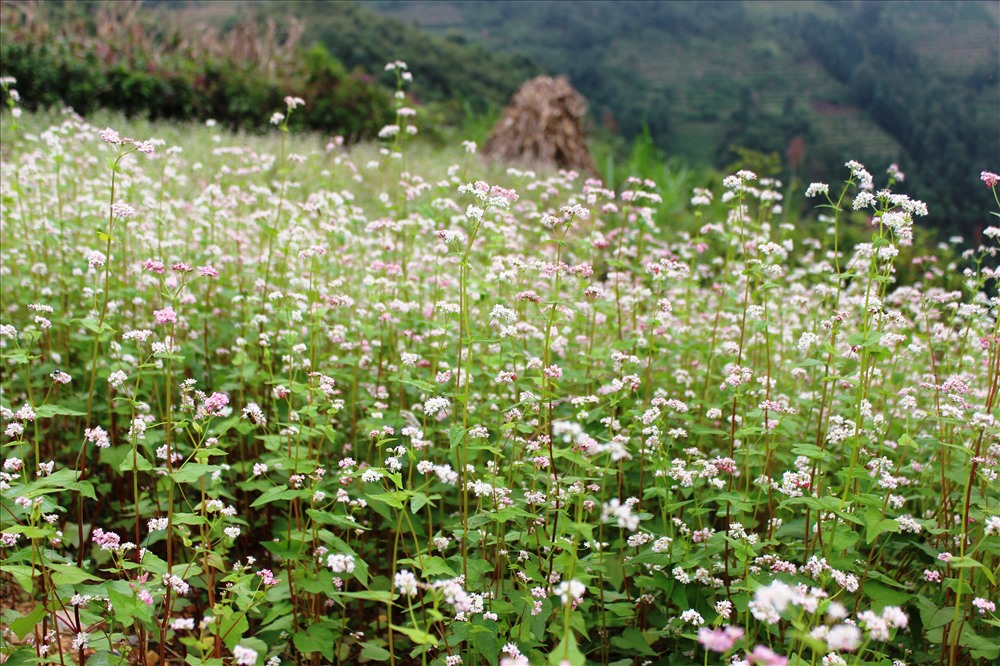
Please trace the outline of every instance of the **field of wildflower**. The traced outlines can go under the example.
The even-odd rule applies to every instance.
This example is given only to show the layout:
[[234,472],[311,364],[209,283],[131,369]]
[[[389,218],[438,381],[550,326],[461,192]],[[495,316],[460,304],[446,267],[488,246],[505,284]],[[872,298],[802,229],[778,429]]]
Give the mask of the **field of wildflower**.
[[[743,171],[669,201],[652,180],[631,179],[617,192],[573,172],[540,173],[483,166],[472,142],[419,161],[418,115],[398,94],[395,124],[383,129],[381,148],[288,133],[288,119],[310,101],[289,97],[267,136],[233,135],[214,128],[119,121],[116,127],[93,126],[72,113],[21,115],[12,81],[3,81],[10,110],[3,117],[0,341],[2,632],[0,663],[106,665],[474,664],[987,665],[1000,658],[1000,496],[998,492],[1000,352],[994,265],[999,228],[986,228],[990,246],[908,258],[917,278],[904,285],[896,271],[927,206],[904,195],[902,171],[873,175],[855,161],[844,166],[844,182],[808,186],[819,220],[784,220],[782,185]],[[687,226],[654,223],[662,206],[682,209]],[[401,89],[411,78],[403,63],[391,64]],[[983,171],[983,184],[996,192],[998,176]]]

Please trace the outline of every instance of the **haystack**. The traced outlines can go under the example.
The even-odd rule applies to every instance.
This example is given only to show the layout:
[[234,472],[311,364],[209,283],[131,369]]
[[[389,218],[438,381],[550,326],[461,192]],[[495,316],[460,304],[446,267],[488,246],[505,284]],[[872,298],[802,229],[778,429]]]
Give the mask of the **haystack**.
[[588,106],[585,98],[571,86],[566,77],[539,76],[526,82],[515,94],[481,152],[488,159],[528,168],[549,167],[572,169],[596,176],[596,169],[586,144],[582,123]]

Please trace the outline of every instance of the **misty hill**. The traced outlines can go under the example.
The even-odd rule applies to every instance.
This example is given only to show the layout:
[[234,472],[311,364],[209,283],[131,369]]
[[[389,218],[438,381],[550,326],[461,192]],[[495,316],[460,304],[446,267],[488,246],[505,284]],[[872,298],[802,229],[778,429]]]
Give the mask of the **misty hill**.
[[561,2],[390,1],[361,3],[366,7],[459,42],[484,45],[491,52],[528,54],[543,71],[565,74],[590,101],[595,120],[633,137],[646,124],[656,142],[670,155],[721,166],[734,159],[729,146],[737,145],[785,155],[790,145],[806,151],[799,173],[807,177],[839,177],[831,169],[852,158],[864,160],[877,170],[897,161],[910,175],[911,190],[932,203],[937,225],[969,230],[987,201],[976,180],[980,170],[997,166],[1000,141],[1000,2],[641,2],[625,1]]
[[754,0],[745,2],[558,1],[554,2],[477,1],[285,2],[229,3],[169,0],[150,4],[177,10],[174,15],[185,26],[207,21],[223,29],[251,16],[281,20],[295,14],[303,24],[302,46],[319,43],[347,69],[377,74],[387,60],[406,59],[416,77],[412,90],[418,102],[435,102],[434,125],[444,118],[467,120],[503,105],[525,79],[538,73],[563,74],[589,99],[593,125],[632,139],[645,128],[665,154],[693,164],[730,168],[737,157],[733,147],[749,148],[782,159],[785,178],[837,181],[845,175],[841,165],[849,159],[862,160],[875,174],[896,161],[907,174],[907,190],[931,205],[929,225],[973,235],[985,225],[990,198],[978,181],[980,170],[996,170],[1000,161],[1000,2],[856,2]]

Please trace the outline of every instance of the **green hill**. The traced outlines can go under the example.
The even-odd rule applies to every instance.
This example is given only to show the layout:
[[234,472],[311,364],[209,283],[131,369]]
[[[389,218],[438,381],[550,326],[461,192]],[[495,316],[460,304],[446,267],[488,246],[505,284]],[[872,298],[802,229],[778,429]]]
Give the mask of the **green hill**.
[[204,22],[225,30],[240,21],[254,16],[261,22],[273,20],[282,25],[291,15],[301,21],[302,31],[300,43],[306,46],[318,42],[348,69],[358,68],[371,72],[379,72],[386,63],[398,60],[406,61],[416,76],[412,89],[420,100],[443,103],[453,111],[479,113],[502,106],[523,81],[537,73],[538,69],[530,59],[518,53],[497,52],[458,34],[435,35],[413,26],[409,22],[378,14],[354,2],[319,2],[300,0],[251,3],[223,3],[200,0],[158,3],[176,10],[177,21],[192,25]]
[[499,53],[524,52],[548,72],[565,73],[589,100],[596,120],[632,137],[645,125],[667,154],[721,166],[732,159],[731,144],[785,154],[793,139],[806,150],[800,174],[815,177],[839,177],[823,170],[852,158],[866,161],[875,170],[897,161],[910,174],[913,190],[931,202],[938,226],[968,230],[987,200],[976,181],[980,169],[994,167],[1000,148],[1000,2],[642,2],[624,1],[562,2],[415,2],[393,0],[361,4],[436,34],[459,34]]
[[[291,31],[289,17],[297,17],[299,58],[307,69],[320,66],[300,55],[319,42],[332,58],[314,54],[326,76],[349,81],[352,90],[377,81],[384,63],[402,58],[411,65],[416,103],[434,102],[423,110],[429,126],[451,123],[479,123],[497,111],[524,80],[540,72],[565,75],[590,100],[594,128],[632,140],[646,130],[665,155],[694,164],[730,169],[739,154],[734,148],[752,149],[785,161],[783,176],[797,180],[839,180],[844,174],[839,165],[857,158],[877,173],[896,161],[908,176],[907,188],[933,211],[929,225],[975,236],[991,200],[978,182],[979,171],[997,169],[1000,154],[1000,2],[646,2],[632,0],[517,2],[506,0],[466,1],[303,2],[218,3],[204,0],[145,2],[143,8],[172,10],[166,14],[184,33],[198,34],[200,25],[210,25],[224,37],[250,21]],[[344,105],[328,99],[326,117]]]

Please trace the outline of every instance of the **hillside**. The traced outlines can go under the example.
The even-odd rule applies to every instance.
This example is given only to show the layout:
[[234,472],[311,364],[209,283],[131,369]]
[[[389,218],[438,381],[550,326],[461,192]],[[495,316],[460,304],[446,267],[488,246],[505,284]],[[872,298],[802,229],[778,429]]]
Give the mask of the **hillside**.
[[[398,18],[435,34],[459,34],[498,52],[524,52],[547,71],[565,73],[591,101],[594,119],[631,137],[646,125],[666,154],[721,166],[732,160],[731,144],[785,154],[793,139],[800,136],[806,151],[800,174],[827,178],[826,167],[855,157],[882,168],[895,161],[912,171],[915,190],[937,204],[939,226],[966,227],[958,221],[987,204],[984,194],[961,184],[1000,155],[1000,51],[1000,3],[905,2],[887,3],[825,2],[508,2],[363,2],[365,7]],[[959,154],[966,169],[941,182],[941,171],[953,171]]]
[[253,17],[263,22],[269,19],[285,24],[293,15],[302,25],[301,44],[320,43],[348,69],[358,68],[370,72],[379,72],[385,63],[400,60],[407,62],[412,70],[419,73],[412,91],[419,100],[443,103],[452,114],[480,113],[502,106],[523,80],[534,75],[539,70],[529,59],[518,53],[493,52],[480,44],[455,35],[437,35],[413,26],[407,21],[381,15],[353,2],[318,2],[299,0],[284,2],[262,2],[249,4],[208,2],[203,0],[156,2],[175,11],[175,21],[189,25],[204,23],[226,29],[237,21]]
[[[990,197],[975,184],[980,170],[995,168],[1000,149],[1000,8],[999,2],[640,2],[632,0],[583,2],[439,1],[218,3],[201,0],[142,2],[143,9],[169,9],[167,21],[186,33],[202,35],[201,25],[230,40],[250,20],[265,32],[277,26],[279,39],[295,25],[301,50],[292,61],[360,90],[382,81],[382,65],[398,59],[407,61],[416,77],[410,100],[422,105],[427,127],[461,126],[464,135],[482,135],[492,116],[524,80],[540,72],[566,74],[589,101],[593,128],[629,143],[645,130],[666,157],[727,170],[741,167],[738,147],[770,156],[774,174],[799,181],[840,179],[839,165],[856,158],[878,172],[897,162],[906,174],[912,193],[932,206],[929,225],[976,238]],[[242,102],[234,124],[246,124],[259,105]],[[93,6],[101,3],[46,4],[46,8]],[[325,99],[331,116],[346,105]],[[314,43],[330,54],[306,55]],[[225,96],[213,108],[232,104]],[[291,78],[277,83],[291,88]]]

